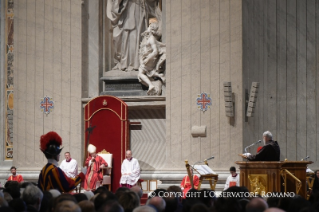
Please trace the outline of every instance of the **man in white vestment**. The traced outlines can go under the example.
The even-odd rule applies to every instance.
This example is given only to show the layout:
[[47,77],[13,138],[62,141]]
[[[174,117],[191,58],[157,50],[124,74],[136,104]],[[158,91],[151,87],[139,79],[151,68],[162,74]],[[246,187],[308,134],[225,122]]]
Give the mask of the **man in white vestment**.
[[232,175],[228,176],[228,177],[225,184],[224,190],[228,189],[229,187],[236,186],[240,186],[239,176],[236,172],[236,168],[232,166],[231,168],[230,166],[230,174]]
[[71,158],[70,152],[66,152],[65,154],[65,158],[60,165],[60,169],[62,169],[62,170],[67,176],[71,178],[75,178],[78,174],[78,167],[77,162],[76,160]]
[[124,160],[121,167],[121,173],[122,175],[120,181],[121,187],[126,187],[130,188],[136,185],[136,184],[140,177],[140,167],[137,159],[134,158],[133,159],[131,150],[127,150],[126,153],[126,159],[124,159]]

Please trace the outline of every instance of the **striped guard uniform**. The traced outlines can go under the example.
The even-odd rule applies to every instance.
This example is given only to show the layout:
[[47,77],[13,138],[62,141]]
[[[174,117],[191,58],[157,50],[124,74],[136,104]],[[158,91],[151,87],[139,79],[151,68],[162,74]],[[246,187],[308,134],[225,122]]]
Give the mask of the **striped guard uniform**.
[[74,178],[71,178],[67,177],[65,173],[58,167],[51,163],[47,163],[43,168],[39,176],[38,183],[38,187],[43,191],[47,191],[51,189],[56,189],[60,191],[61,192],[68,192],[74,189],[80,182],[84,180],[85,176],[82,172]]

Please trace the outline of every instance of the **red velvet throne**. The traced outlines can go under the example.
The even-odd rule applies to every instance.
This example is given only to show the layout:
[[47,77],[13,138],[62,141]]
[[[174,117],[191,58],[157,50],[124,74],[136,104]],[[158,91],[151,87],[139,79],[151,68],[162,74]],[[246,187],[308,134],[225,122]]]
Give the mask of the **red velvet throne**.
[[87,103],[84,109],[85,135],[85,140],[84,153],[85,159],[88,155],[87,150],[89,132],[88,128],[90,127],[93,128],[89,138],[89,142],[97,147],[97,153],[104,149],[109,152],[113,154],[112,175],[112,191],[115,192],[119,186],[119,183],[121,175],[121,166],[122,162],[125,158],[125,151],[129,149],[128,124],[128,108],[126,103],[119,98],[112,96],[100,96],[93,99]]

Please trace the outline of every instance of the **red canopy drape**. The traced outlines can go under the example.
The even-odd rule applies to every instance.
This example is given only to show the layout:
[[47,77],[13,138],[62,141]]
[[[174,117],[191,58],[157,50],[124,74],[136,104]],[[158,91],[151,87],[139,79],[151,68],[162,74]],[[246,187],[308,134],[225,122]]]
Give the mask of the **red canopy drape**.
[[87,157],[87,146],[88,132],[86,131],[90,126],[94,128],[89,138],[89,142],[97,147],[97,153],[104,149],[109,152],[113,154],[112,175],[112,191],[115,192],[119,185],[121,174],[121,164],[125,157],[125,151],[129,149],[128,132],[128,109],[127,104],[118,97],[110,96],[100,96],[93,99],[87,103],[84,109],[85,136],[84,157]]

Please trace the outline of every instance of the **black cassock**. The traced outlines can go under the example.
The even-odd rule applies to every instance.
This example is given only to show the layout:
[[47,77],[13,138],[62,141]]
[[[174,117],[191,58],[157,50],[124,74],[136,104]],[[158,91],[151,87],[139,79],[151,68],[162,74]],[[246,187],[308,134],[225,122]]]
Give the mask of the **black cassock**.
[[263,146],[261,150],[255,155],[250,155],[247,159],[251,161],[280,161],[280,148],[277,142],[277,141],[270,140],[265,146]]

